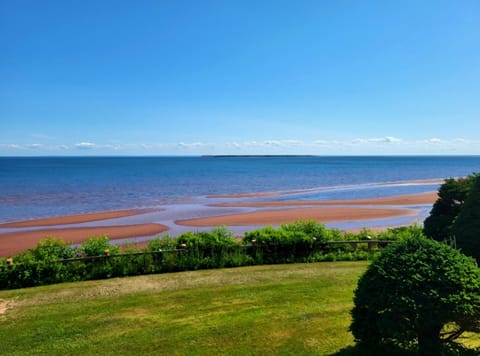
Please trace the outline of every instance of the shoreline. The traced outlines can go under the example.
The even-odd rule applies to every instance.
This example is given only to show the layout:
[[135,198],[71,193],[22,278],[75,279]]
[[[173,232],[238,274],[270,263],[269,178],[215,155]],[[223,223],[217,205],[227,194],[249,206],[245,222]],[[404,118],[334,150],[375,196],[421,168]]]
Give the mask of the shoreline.
[[315,220],[321,223],[374,220],[386,219],[418,215],[418,210],[399,208],[366,208],[358,207],[352,208],[336,207],[334,208],[302,208],[292,209],[264,210],[247,213],[243,213],[190,219],[178,220],[174,221],[178,225],[196,227],[221,226],[222,225],[230,226],[271,225],[278,225],[286,223],[291,223],[300,220]]
[[89,237],[108,235],[110,240],[140,237],[154,235],[167,231],[169,227],[159,224],[150,223],[152,224],[122,225],[99,227],[67,228],[32,230],[7,233],[0,234],[0,257],[11,256],[23,252],[27,249],[36,247],[39,241],[49,237],[59,238],[68,243],[77,244],[87,241]]
[[148,239],[167,231],[173,237],[187,231],[200,231],[217,226],[225,225],[236,234],[241,235],[246,231],[269,225],[277,226],[281,224],[302,220],[313,220],[346,230],[372,226],[393,227],[401,226],[423,220],[429,206],[433,205],[438,196],[436,191],[432,192],[377,198],[365,199],[310,201],[257,201],[255,196],[248,195],[252,200],[219,202],[214,205],[210,198],[205,197],[195,204],[171,204],[162,206],[157,209],[147,209],[111,211],[36,219],[0,224],[0,257],[11,256],[37,246],[38,242],[48,236],[53,236],[72,243],[82,243],[92,236],[108,235],[112,241],[140,238]]
[[438,197],[438,192],[426,192],[428,193],[423,193],[400,195],[389,197],[360,199],[338,200],[321,200],[285,201],[266,201],[260,202],[256,201],[252,202],[234,202],[211,204],[208,206],[221,207],[282,207],[305,206],[339,206],[346,205],[369,206],[400,206],[423,205],[432,205]]
[[[208,195],[207,198],[235,199],[248,198],[257,198],[277,196],[291,195],[301,193],[306,193],[318,190],[319,188],[306,188],[304,189],[298,189],[282,191],[269,191],[265,192],[245,193],[226,194],[222,194]],[[446,180],[443,178],[436,178],[434,179],[411,180],[403,181],[381,182],[375,183],[371,183],[361,184],[362,185],[375,187],[373,186],[387,186],[391,185],[395,186],[414,185],[428,185],[443,184]],[[322,189],[334,188],[326,186],[320,188]],[[337,187],[348,187],[351,185],[343,185]]]
[[138,215],[154,211],[159,211],[162,209],[139,209],[137,210],[133,209],[131,210],[122,210],[112,211],[96,212],[53,217],[41,218],[3,223],[0,224],[0,228],[15,228],[32,227],[51,226],[66,225],[90,222],[100,221]]

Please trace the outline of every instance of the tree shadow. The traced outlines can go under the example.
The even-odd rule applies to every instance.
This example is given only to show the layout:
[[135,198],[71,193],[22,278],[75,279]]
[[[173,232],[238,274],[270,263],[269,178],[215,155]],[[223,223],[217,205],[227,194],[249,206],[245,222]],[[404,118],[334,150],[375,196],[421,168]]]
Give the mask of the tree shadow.
[[[328,356],[371,356],[378,355],[401,356],[414,356],[419,354],[416,351],[408,350],[392,344],[384,345],[364,345],[359,344],[347,347],[340,350]],[[447,356],[476,356],[480,355],[480,348],[474,349],[468,349],[457,343],[447,343],[449,344],[444,344],[443,349],[441,354]]]
[[358,344],[356,345],[347,347],[340,350],[328,356],[369,356],[378,355],[401,356],[413,356],[418,354],[401,348],[395,345],[362,345]]

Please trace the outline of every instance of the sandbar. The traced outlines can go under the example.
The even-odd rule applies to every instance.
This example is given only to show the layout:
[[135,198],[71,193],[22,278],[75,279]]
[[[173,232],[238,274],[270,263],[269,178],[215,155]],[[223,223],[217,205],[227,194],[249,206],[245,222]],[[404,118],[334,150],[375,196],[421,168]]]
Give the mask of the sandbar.
[[343,200],[327,200],[323,201],[319,200],[311,201],[274,201],[252,202],[235,202],[212,204],[209,206],[224,207],[279,207],[312,206],[330,206],[349,205],[378,206],[376,205],[401,206],[431,205],[438,199],[438,192],[428,192],[426,193],[412,194],[378,198]]
[[[140,210],[128,210],[112,211],[80,214],[47,218],[35,219],[0,224],[0,228],[18,228],[27,227],[48,226],[52,226],[74,224],[97,221],[116,218],[119,218],[137,215],[152,211],[152,209],[142,209]],[[162,209],[155,209],[156,212]]]
[[417,215],[418,211],[413,209],[387,208],[377,209],[379,208],[340,207],[330,208],[327,207],[323,208],[304,208],[273,210],[264,210],[246,213],[234,214],[191,219],[178,220],[174,222],[179,225],[196,227],[219,226],[223,225],[230,226],[253,226],[276,225],[294,222],[300,220],[315,220],[322,223],[352,221],[374,220]]
[[[316,189],[298,189],[296,190],[285,191],[269,192],[244,193],[230,194],[224,194],[210,195],[206,198],[229,198],[233,199],[242,198],[255,198],[275,196],[286,195],[311,191]],[[445,182],[446,179],[438,178],[436,179],[428,179],[418,180],[402,181],[388,182],[382,184],[388,184],[403,186],[401,185],[422,185],[441,184]],[[379,185],[382,185],[380,182]]]
[[167,226],[160,224],[151,223],[147,224],[143,224],[116,226],[94,227],[70,228],[33,230],[0,234],[0,257],[11,256],[37,246],[38,242],[48,236],[58,238],[70,243],[80,243],[86,241],[90,237],[108,235],[110,240],[130,238],[154,235],[168,230]]

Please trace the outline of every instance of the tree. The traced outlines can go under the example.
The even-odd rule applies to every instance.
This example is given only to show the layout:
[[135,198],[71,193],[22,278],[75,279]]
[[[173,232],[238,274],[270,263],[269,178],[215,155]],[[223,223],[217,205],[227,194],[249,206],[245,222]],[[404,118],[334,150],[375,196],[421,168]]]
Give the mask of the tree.
[[448,240],[452,234],[452,226],[455,219],[458,215],[468,195],[475,178],[479,176],[477,173],[463,178],[455,179],[451,178],[444,181],[446,182],[440,186],[438,193],[439,197],[433,206],[429,216],[424,222],[424,231],[425,235],[439,241]]
[[452,226],[452,233],[457,245],[462,251],[464,253],[475,258],[480,262],[480,174],[474,178],[473,183],[467,198]]
[[[480,270],[473,259],[466,256],[446,244],[422,237],[415,237],[396,243],[385,249],[382,253],[369,267],[359,281],[354,298],[354,307],[351,313],[353,319],[350,329],[359,345],[379,346],[383,344],[392,343],[402,348],[416,346],[421,355],[439,355],[443,342],[451,342],[465,331],[480,331]],[[449,329],[444,328],[449,323]]]

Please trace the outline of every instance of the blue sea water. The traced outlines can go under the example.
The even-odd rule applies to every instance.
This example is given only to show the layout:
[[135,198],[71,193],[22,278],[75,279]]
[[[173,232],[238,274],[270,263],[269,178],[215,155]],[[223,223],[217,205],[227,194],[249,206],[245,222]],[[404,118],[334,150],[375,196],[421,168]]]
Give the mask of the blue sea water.
[[439,184],[399,184],[399,182],[464,176],[480,170],[480,156],[464,156],[344,157],[288,156],[258,157],[0,157],[0,222],[99,211],[163,206],[215,194],[231,194],[261,192],[296,192],[280,196],[275,199],[344,199],[376,197],[436,190]]

